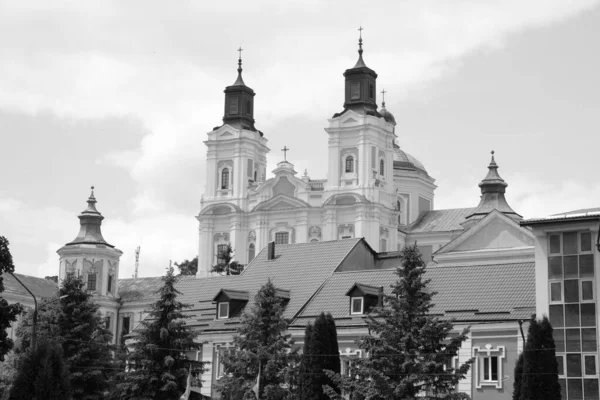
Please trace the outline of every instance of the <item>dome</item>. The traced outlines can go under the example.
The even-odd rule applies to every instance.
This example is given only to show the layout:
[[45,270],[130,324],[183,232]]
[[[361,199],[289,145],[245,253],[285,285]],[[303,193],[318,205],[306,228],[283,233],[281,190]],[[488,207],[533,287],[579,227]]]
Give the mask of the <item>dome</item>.
[[394,126],[396,126],[396,123],[395,118],[391,112],[387,111],[387,109],[385,107],[385,102],[384,104],[383,102],[382,107],[379,111],[379,113],[385,120],[387,122],[393,125]]
[[427,172],[423,164],[417,159],[413,156],[405,152],[398,147],[394,152],[394,169],[415,169],[423,172],[427,174]]

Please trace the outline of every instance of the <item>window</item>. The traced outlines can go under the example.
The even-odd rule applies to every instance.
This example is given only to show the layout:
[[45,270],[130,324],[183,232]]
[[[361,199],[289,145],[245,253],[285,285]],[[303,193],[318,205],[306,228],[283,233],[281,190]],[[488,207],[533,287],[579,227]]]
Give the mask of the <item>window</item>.
[[345,172],[348,173],[353,173],[354,171],[354,157],[350,155],[351,156],[347,156],[345,162]]
[[489,343],[482,347],[477,346],[473,347],[473,355],[475,358],[475,364],[473,369],[476,374],[476,388],[481,388],[485,386],[490,386],[501,389],[503,384],[503,363],[505,362],[506,350],[504,346],[493,347],[493,345]]
[[385,169],[385,164],[383,159],[381,159],[380,162],[379,174],[382,176],[384,175]]
[[221,244],[217,245],[217,256],[216,254],[217,262],[218,264],[222,264],[226,261],[223,256],[227,256],[228,245],[226,244]]
[[369,84],[369,97],[370,99],[374,99],[374,86],[373,84]]
[[483,381],[496,382],[498,381],[498,356],[491,356],[483,358]]
[[246,113],[249,115],[253,114],[252,113],[252,105],[251,100],[248,99],[246,102]]
[[275,244],[288,244],[289,242],[289,233],[287,232],[278,232],[276,233],[275,234]]
[[97,274],[95,273],[88,273],[88,277],[87,288],[88,291],[94,291],[96,290]]
[[229,174],[229,170],[228,168],[224,168],[222,171],[221,178],[221,188],[224,189],[228,189],[229,187],[229,182],[230,178]]
[[350,94],[351,100],[360,99],[360,82],[351,82],[350,87]]
[[255,170],[253,174],[253,179],[256,183],[257,179],[257,171]]
[[255,246],[252,242],[249,246],[248,253],[248,262],[252,261],[255,257]]
[[363,297],[352,297],[351,300],[351,314],[363,314]]
[[217,318],[220,319],[227,319],[229,316],[229,303],[227,302],[219,302],[218,305],[218,313]]
[[105,327],[106,329],[110,329],[111,325],[111,317],[110,315],[106,315],[104,319]]
[[107,289],[107,293],[111,293],[112,291],[112,285],[113,277],[112,275],[108,275]]
[[122,322],[122,335],[126,335],[129,333],[130,329],[130,318],[128,315],[127,317],[123,317]]
[[229,113],[232,114],[238,114],[238,98],[236,97],[230,99],[230,104]]

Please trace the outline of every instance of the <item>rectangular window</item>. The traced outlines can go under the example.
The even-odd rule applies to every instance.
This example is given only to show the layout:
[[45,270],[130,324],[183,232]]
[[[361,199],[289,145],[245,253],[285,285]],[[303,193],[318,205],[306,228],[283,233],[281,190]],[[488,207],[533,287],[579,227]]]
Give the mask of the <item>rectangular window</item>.
[[553,254],[559,254],[561,253],[560,248],[560,235],[551,235],[550,238],[550,253]]
[[112,285],[113,277],[112,275],[108,275],[107,290],[108,293],[111,293],[112,291]]
[[227,251],[228,245],[226,244],[220,244],[218,245],[217,246],[217,253],[216,255],[217,259],[217,263],[220,264],[225,263],[225,259],[223,257]]
[[577,254],[579,246],[578,245],[578,232],[567,232],[563,234],[563,255]]
[[584,232],[582,233],[581,234],[581,251],[583,252],[587,252],[592,251],[591,232]]
[[593,281],[589,280],[584,280],[586,281],[581,281],[581,300],[584,301],[593,301],[594,299]]
[[96,290],[97,274],[95,273],[88,273],[88,277],[87,288],[88,291],[92,291]]
[[372,169],[376,169],[377,155],[377,150],[375,146],[372,146],[371,151],[371,167]]
[[363,298],[361,297],[352,297],[351,300],[351,314],[363,314]]
[[122,335],[126,335],[129,333],[130,329],[130,317],[123,317],[122,322]]
[[498,356],[491,356],[489,357],[483,357],[483,380],[490,382],[498,382]]
[[550,285],[550,301],[553,302],[562,302],[562,282],[551,282]]
[[351,100],[361,99],[360,98],[360,82],[351,82],[350,85],[350,96]]
[[584,355],[584,373],[587,376],[593,375],[592,376],[598,375],[597,374],[596,355]]
[[229,303],[227,302],[219,302],[218,305],[218,319],[225,319],[229,318]]
[[110,329],[111,325],[111,319],[110,315],[106,315],[108,316],[105,316],[105,321],[104,319],[105,324],[105,328],[108,329]]
[[278,232],[276,233],[275,234],[275,244],[289,244],[289,232]]
[[374,99],[374,86],[373,84],[369,84],[369,97],[370,99]]
[[234,97],[230,99],[229,109],[229,113],[232,114],[237,114],[239,113],[238,106],[238,98],[236,97]]
[[556,356],[556,360],[558,365],[558,374],[559,376],[563,376],[564,374],[564,363],[563,365],[564,360],[563,356]]

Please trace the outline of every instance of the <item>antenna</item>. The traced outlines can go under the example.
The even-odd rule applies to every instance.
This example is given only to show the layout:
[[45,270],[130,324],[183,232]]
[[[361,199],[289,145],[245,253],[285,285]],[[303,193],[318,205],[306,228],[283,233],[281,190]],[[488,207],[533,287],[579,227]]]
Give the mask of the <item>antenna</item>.
[[135,251],[135,266],[134,279],[137,279],[138,277],[139,261],[139,257],[141,246],[138,246]]

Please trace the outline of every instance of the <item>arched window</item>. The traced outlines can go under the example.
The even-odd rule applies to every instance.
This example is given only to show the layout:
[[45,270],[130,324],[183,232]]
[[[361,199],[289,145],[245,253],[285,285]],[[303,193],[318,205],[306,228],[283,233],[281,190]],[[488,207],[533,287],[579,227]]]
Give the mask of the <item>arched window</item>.
[[380,175],[384,176],[385,168],[384,161],[382,158],[380,161]]
[[228,189],[229,187],[229,177],[230,179],[229,173],[229,169],[227,168],[222,169],[221,184],[222,189]]
[[252,243],[249,245],[248,252],[248,262],[252,261],[255,257],[255,245],[256,244]]
[[345,161],[345,172],[348,173],[353,173],[354,171],[354,160],[353,156],[350,155],[349,157],[348,155]]

